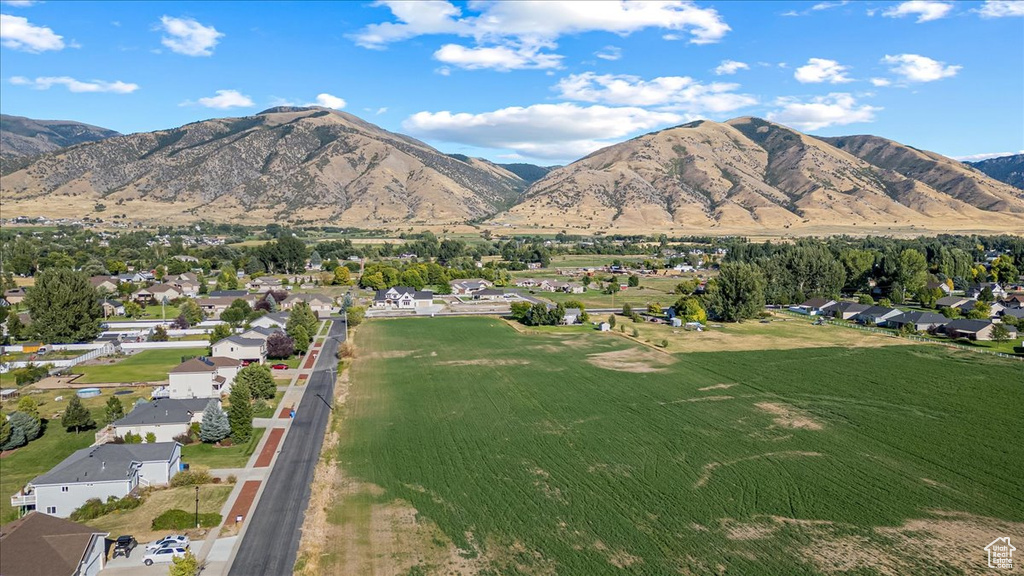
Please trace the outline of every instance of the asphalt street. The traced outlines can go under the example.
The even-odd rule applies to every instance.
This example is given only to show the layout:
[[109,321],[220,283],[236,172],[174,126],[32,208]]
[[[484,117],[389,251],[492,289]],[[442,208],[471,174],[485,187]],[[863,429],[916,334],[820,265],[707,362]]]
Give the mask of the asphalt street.
[[332,318],[333,323],[328,337],[324,343],[296,414],[263,492],[247,526],[241,543],[229,572],[229,576],[284,576],[292,574],[300,539],[300,531],[310,496],[315,467],[318,462],[330,411],[328,403],[332,402],[338,345],[346,339],[346,324],[342,318]]

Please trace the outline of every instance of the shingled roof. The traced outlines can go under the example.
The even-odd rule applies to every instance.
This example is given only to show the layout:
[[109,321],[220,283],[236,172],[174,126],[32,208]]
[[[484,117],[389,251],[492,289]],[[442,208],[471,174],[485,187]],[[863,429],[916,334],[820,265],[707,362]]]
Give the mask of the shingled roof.
[[0,527],[0,548],[4,549],[0,557],[0,572],[5,576],[71,576],[76,575],[95,534],[106,538],[108,533],[80,524],[38,512],[31,512],[27,515]]

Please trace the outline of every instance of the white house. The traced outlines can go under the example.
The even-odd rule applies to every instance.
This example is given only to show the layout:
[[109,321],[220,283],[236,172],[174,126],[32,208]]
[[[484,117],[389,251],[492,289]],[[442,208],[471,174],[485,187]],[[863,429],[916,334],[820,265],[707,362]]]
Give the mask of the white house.
[[218,341],[212,345],[213,357],[222,357],[234,359],[246,363],[263,363],[266,359],[266,341],[262,339],[256,339],[246,338],[237,335],[233,335]]
[[250,326],[253,327],[274,328],[285,329],[288,317],[288,313],[284,312],[275,312],[266,314],[250,322]]
[[229,394],[232,382],[240,369],[241,362],[236,359],[215,356],[193,358],[181,364],[170,371],[168,389],[169,397],[173,399],[200,398],[218,398],[223,394]]
[[430,291],[418,291],[409,287],[393,287],[386,290],[378,290],[374,298],[373,307],[378,308],[403,309],[412,309],[429,306],[433,303],[433,293]]
[[154,434],[157,442],[171,442],[177,436],[187,433],[192,423],[201,421],[203,412],[210,400],[205,398],[183,399],[164,398],[138,404],[124,417],[112,423],[115,435],[121,437],[130,432],[143,438],[150,433]]
[[566,308],[562,320],[562,324],[571,325],[579,323],[581,319],[582,314],[582,310],[579,308]]
[[34,510],[53,516],[65,518],[91,498],[98,498],[105,502],[111,496],[122,498],[140,486],[167,485],[180,468],[181,444],[174,442],[159,442],[146,444],[103,444],[78,450],[46,473],[33,479],[20,492],[11,497],[11,505],[20,508],[22,512]]
[[460,295],[470,295],[492,287],[492,283],[483,279],[466,279],[464,280],[453,280],[449,282],[453,294]]
[[31,512],[25,516],[0,527],[0,574],[7,576],[97,576],[104,567],[106,552],[106,539],[110,533],[81,524],[37,512]]
[[334,302],[332,298],[321,294],[310,294],[305,293],[289,295],[281,304],[281,310],[291,310],[298,302],[306,302],[314,313],[319,318],[329,317],[334,312]]
[[240,337],[248,339],[259,340],[265,342],[273,333],[282,332],[282,329],[278,327],[269,328],[257,326],[258,327],[253,327],[239,334]]

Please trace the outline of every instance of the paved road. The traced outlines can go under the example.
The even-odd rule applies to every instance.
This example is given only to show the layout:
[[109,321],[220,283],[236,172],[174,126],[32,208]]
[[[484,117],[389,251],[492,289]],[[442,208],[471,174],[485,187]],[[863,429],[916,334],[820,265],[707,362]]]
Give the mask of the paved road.
[[320,353],[303,398],[257,506],[252,515],[241,542],[228,576],[283,576],[292,574],[299,544],[300,532],[310,495],[315,466],[318,462],[329,414],[327,402],[333,398],[335,369],[337,365],[336,353],[339,342],[345,341],[346,325],[342,319],[333,317],[334,323]]

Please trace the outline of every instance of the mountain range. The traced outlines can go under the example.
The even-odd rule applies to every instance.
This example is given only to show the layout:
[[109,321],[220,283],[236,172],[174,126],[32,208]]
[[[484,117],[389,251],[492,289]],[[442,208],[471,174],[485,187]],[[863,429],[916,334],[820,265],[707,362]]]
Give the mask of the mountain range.
[[68,134],[70,148],[44,149],[57,143],[47,132],[37,151],[25,143],[32,121],[20,118],[9,149],[24,152],[19,159],[5,161],[1,180],[6,214],[81,217],[105,211],[139,221],[186,222],[197,218],[255,224],[272,221],[377,228],[472,225],[529,229],[632,232],[813,233],[826,229],[841,231],[1024,231],[1024,190],[994,179],[973,166],[876,136],[814,137],[759,118],[739,118],[725,122],[699,121],[647,134],[597,151],[567,166],[547,168],[524,164],[501,165],[457,154],[447,155],[412,137],[390,132],[350,114],[323,108],[276,107],[249,117],[212,119],[162,131],[124,135],[75,123],[36,123],[56,134]]
[[1024,154],[1016,154],[967,163],[994,179],[1004,182],[1019,188],[1024,189]]
[[73,121],[53,120],[36,120],[23,117],[0,114],[0,158],[6,160],[37,155],[82,143],[91,142],[121,135],[115,131]]

